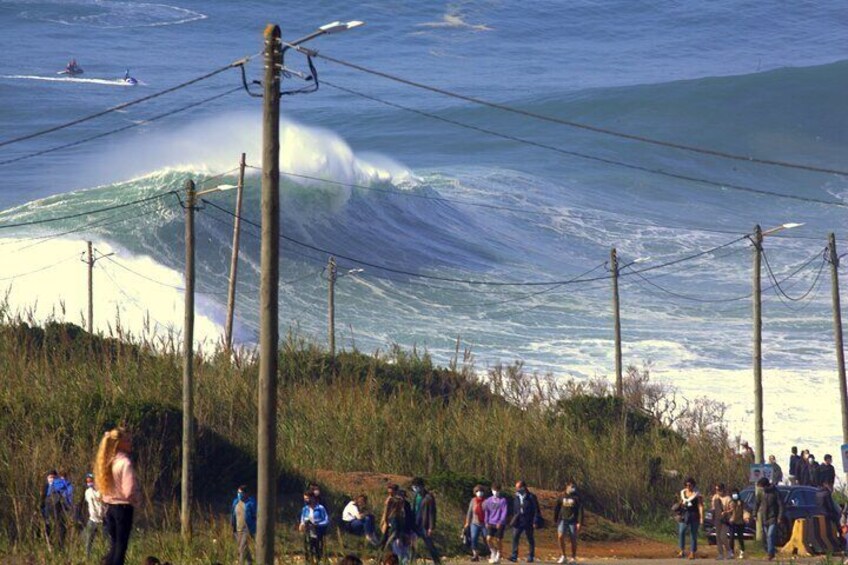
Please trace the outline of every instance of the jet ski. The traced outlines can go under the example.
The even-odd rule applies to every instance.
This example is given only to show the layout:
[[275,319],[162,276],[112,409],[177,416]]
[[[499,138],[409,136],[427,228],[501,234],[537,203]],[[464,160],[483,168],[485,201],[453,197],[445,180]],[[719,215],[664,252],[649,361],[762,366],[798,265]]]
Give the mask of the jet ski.
[[138,83],[137,79],[136,79],[130,75],[129,70],[127,69],[123,78],[123,82],[129,85],[137,85]]
[[61,75],[76,76],[83,74],[84,70],[78,64],[74,58],[68,64],[64,70],[58,72],[57,74]]

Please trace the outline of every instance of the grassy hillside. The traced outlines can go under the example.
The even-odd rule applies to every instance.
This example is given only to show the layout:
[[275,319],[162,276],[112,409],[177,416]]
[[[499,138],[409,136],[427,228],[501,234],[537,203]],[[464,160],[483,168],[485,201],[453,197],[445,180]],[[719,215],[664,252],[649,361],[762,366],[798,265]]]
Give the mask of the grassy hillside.
[[[281,350],[278,402],[278,448],[281,501],[287,504],[287,521],[306,480],[320,477],[319,471],[392,473],[428,477],[457,509],[475,480],[499,480],[509,484],[519,477],[540,488],[557,489],[566,477],[575,477],[583,486],[593,512],[622,523],[644,524],[664,517],[683,475],[693,474],[704,484],[712,481],[741,482],[745,475],[742,464],[729,453],[720,407],[704,400],[685,405],[670,392],[651,383],[647,374],[633,369],[628,375],[625,401],[613,398],[600,380],[589,384],[561,383],[523,371],[520,365],[496,367],[480,379],[468,355],[446,368],[435,367],[426,353],[396,349],[371,355],[343,352],[333,362],[324,351],[301,340],[289,339]],[[67,468],[76,484],[89,468],[102,431],[121,421],[135,431],[135,448],[146,501],[136,518],[153,549],[178,528],[181,404],[181,364],[175,335],[143,340],[116,330],[114,337],[90,336],[74,325],[51,323],[40,329],[14,319],[0,325],[0,371],[5,381],[0,398],[0,494],[9,504],[0,504],[0,551],[9,552],[40,546],[39,495],[47,469]],[[187,551],[209,552],[210,539],[227,538],[225,514],[235,485],[254,482],[255,466],[257,359],[248,353],[231,358],[215,350],[195,358],[197,447],[195,470],[199,542]]]

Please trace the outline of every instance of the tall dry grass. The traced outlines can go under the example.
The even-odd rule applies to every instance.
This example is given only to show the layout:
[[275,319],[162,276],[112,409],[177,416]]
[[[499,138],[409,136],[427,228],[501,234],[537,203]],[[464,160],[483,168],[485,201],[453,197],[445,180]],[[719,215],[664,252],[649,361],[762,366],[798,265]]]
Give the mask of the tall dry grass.
[[[707,401],[684,404],[674,400],[674,392],[654,385],[644,371],[629,371],[625,402],[612,401],[604,382],[566,383],[525,372],[520,365],[500,366],[479,377],[468,354],[444,368],[436,367],[425,352],[396,348],[371,355],[344,351],[334,360],[315,345],[290,337],[281,350],[278,401],[278,453],[283,491],[294,492],[315,470],[368,471],[429,476],[447,473],[510,482],[521,477],[536,486],[555,489],[569,476],[581,482],[594,510],[616,520],[637,523],[664,515],[683,475],[694,475],[704,484],[716,481],[738,483],[746,476],[741,462],[731,454],[720,407]],[[139,527],[164,539],[179,528],[174,508],[179,496],[181,376],[179,335],[130,335],[117,322],[111,336],[90,336],[74,325],[51,322],[38,328],[21,316],[4,316],[0,325],[0,372],[5,382],[0,394],[0,546],[12,548],[38,540],[43,527],[38,508],[46,470],[59,467],[69,470],[76,485],[90,468],[99,438],[108,427],[124,422],[136,431],[135,446],[145,499],[138,517]],[[257,359],[247,351],[231,356],[214,347],[195,358],[197,447],[195,471],[199,530],[210,529],[227,512],[233,487],[255,477]],[[595,399],[603,409],[585,410],[586,399]]]

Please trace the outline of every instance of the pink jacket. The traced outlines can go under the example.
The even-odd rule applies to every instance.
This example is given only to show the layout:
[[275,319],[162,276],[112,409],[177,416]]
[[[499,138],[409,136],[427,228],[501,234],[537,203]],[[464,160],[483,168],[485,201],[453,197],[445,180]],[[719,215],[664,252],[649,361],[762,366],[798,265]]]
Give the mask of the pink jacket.
[[138,484],[132,464],[128,456],[122,452],[118,452],[112,462],[112,470],[114,487],[112,492],[102,493],[102,499],[105,504],[129,504],[136,506],[140,501],[140,496]]

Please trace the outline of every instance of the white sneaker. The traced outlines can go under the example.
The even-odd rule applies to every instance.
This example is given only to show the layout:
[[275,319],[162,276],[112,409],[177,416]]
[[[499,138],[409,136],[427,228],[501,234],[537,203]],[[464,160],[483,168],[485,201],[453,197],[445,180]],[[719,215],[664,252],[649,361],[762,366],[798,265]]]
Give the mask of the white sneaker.
[[738,557],[739,560],[744,559],[744,551],[740,551]]
[[494,559],[494,563],[496,564],[500,563],[501,559],[501,555],[500,551],[496,551],[495,554]]
[[487,561],[489,562],[487,563],[494,564],[495,562],[495,553],[494,551],[490,551],[490,556]]
[[572,557],[568,559],[568,563],[571,564],[575,564],[577,563],[577,559],[573,557]]
[[561,555],[561,556],[557,561],[558,564],[562,564],[566,563],[566,557],[565,555]]

